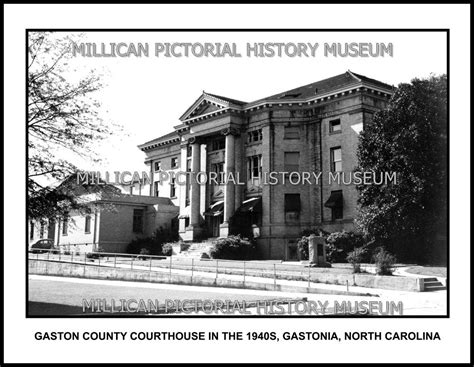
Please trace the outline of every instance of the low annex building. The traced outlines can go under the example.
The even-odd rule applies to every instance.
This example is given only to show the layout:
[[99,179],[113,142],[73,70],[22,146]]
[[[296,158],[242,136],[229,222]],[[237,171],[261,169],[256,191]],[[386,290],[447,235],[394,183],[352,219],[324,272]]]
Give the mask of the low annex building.
[[[385,107],[395,88],[382,82],[348,71],[342,74],[249,103],[205,92],[185,111],[173,132],[138,146],[146,155],[145,163],[149,166],[151,179],[150,196],[167,196],[179,209],[179,236],[186,241],[227,236],[234,233],[255,238],[264,259],[297,259],[296,240],[306,230],[321,228],[328,231],[351,230],[357,210],[357,192],[355,186],[325,180],[329,173],[352,172],[357,163],[356,152],[360,132],[370,123],[375,112]],[[186,175],[185,183],[178,181],[178,172],[203,172],[221,177],[233,176],[237,179],[231,183],[223,179],[209,180],[203,185]],[[319,180],[310,184],[288,182],[292,172],[322,175]],[[271,172],[280,174],[278,184],[267,184],[266,179]],[[165,180],[164,171],[170,178]]]
[[[39,240],[46,239],[52,240],[54,245],[62,251],[75,252],[90,252],[101,251],[115,253],[125,253],[130,242],[135,239],[151,236],[156,230],[167,231],[177,230],[177,220],[179,209],[169,198],[123,194],[119,188],[112,185],[91,185],[87,188],[80,187],[74,188],[78,200],[81,204],[81,210],[72,210],[67,217],[29,221],[29,248]],[[70,183],[76,179],[73,175],[68,181]]]

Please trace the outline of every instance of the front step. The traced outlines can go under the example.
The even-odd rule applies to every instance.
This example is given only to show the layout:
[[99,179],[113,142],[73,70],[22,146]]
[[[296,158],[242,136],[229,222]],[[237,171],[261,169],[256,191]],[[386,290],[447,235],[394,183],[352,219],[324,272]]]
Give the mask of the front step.
[[447,288],[436,278],[423,278],[424,286],[424,291],[433,291],[444,290]]

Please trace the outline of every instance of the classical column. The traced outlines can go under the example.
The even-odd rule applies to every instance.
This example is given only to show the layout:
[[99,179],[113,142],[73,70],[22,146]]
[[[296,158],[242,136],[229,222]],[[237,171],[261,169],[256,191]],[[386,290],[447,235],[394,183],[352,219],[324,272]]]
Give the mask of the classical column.
[[193,228],[199,226],[200,222],[200,186],[197,181],[196,176],[200,170],[200,162],[201,158],[200,145],[195,139],[191,142],[192,156],[192,163],[191,167],[192,171],[191,182],[191,202],[190,200],[191,208],[191,213],[190,224]]
[[[235,173],[235,137],[231,129],[227,129],[222,132],[225,136],[225,172],[226,182],[224,194],[224,221],[222,225],[223,231],[221,231],[221,236],[227,236],[228,234],[229,221],[235,210],[235,184],[232,179],[236,180]],[[227,227],[227,231],[225,230]]]

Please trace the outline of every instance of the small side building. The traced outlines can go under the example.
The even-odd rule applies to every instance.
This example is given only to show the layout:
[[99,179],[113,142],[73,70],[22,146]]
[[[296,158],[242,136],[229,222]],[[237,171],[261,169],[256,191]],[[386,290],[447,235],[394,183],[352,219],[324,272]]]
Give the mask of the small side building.
[[151,236],[156,230],[169,231],[177,230],[179,207],[175,206],[169,198],[119,194],[94,193],[80,196],[85,204],[85,210],[70,212],[68,217],[57,220],[30,221],[29,238],[30,246],[40,239],[52,239],[55,246],[59,247],[62,251],[81,252],[101,251],[115,253],[125,253],[128,245],[134,239]]

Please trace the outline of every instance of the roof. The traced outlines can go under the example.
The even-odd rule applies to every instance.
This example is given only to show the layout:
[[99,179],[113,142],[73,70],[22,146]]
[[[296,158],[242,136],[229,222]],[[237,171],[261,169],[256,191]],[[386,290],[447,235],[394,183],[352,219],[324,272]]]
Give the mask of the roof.
[[139,146],[137,147],[142,148],[149,145],[167,141],[175,138],[179,138],[179,135],[177,131],[173,131],[173,132],[168,133],[152,140],[139,145]]
[[[211,103],[220,103],[225,104],[224,108],[235,108],[239,110],[252,109],[257,105],[272,101],[288,101],[288,103],[295,103],[306,102],[320,98],[324,98],[331,93],[339,93],[352,86],[358,87],[362,84],[369,87],[383,89],[379,92],[392,91],[395,87],[379,81],[348,70],[344,73],[273,95],[249,103],[238,100],[210,93],[203,91],[202,95],[196,100],[180,118],[181,122],[188,119],[201,118],[215,115],[223,111],[218,109],[202,115],[192,116],[192,112],[209,97],[217,99]],[[150,149],[162,144],[173,142],[179,140],[179,135],[177,130],[183,130],[187,123],[175,126],[176,131],[167,134],[138,146],[142,150]]]
[[226,97],[214,94],[213,94],[207,92],[203,92],[209,95],[219,99],[232,103],[238,105],[244,105],[248,103],[239,100],[233,99]]
[[325,79],[280,93],[255,101],[253,104],[269,100],[300,99],[304,100],[312,97],[330,92],[352,84],[360,83],[362,81],[387,89],[392,89],[393,87],[389,85],[367,77],[351,72],[349,69],[347,72]]
[[158,204],[165,205],[174,206],[174,205],[170,198],[151,196],[134,195],[120,194],[113,195],[102,195],[99,201],[106,201],[116,203],[127,203],[141,205],[154,205]]

